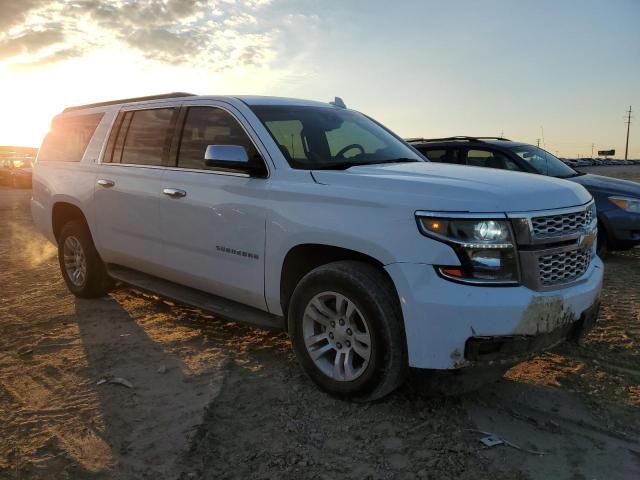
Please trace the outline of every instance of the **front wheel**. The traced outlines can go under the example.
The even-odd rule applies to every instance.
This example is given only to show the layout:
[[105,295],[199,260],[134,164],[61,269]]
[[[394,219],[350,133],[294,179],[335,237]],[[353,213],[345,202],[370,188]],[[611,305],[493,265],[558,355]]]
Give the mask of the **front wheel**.
[[405,336],[399,302],[393,285],[390,280],[380,269],[365,263],[353,261],[343,261],[328,264],[317,268],[306,275],[297,286],[290,301],[289,314],[293,346],[300,362],[306,372],[315,383],[328,393],[341,397],[364,401],[374,400],[389,394],[404,381],[408,367]]

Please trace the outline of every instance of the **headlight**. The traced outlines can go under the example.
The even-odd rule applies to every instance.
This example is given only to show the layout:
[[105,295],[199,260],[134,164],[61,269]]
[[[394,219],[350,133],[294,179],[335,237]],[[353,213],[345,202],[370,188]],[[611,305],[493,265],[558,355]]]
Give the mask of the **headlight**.
[[636,213],[640,213],[640,199],[637,199],[625,197],[618,197],[612,196],[614,197],[609,197],[609,200],[622,209],[629,212]]
[[505,219],[444,218],[418,214],[417,219],[420,230],[425,235],[448,244],[455,250],[460,260],[461,266],[439,266],[438,270],[444,277],[468,283],[517,283],[519,279],[516,254],[512,232],[509,222]]

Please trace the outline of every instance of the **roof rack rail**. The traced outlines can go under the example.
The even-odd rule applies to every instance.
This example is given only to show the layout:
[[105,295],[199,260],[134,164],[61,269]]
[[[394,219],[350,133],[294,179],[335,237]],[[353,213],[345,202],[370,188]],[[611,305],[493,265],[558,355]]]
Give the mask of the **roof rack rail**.
[[81,105],[68,107],[63,110],[63,112],[69,112],[88,108],[106,106],[126,103],[147,101],[165,99],[185,97],[195,96],[195,94],[183,92],[174,92],[170,93],[149,96],[135,97],[115,100],[95,103]]
[[479,141],[487,139],[493,139],[498,140],[511,141],[505,137],[489,136],[451,136],[453,137],[431,138],[408,138],[404,140],[410,143],[415,143],[443,141],[459,140],[470,141]]

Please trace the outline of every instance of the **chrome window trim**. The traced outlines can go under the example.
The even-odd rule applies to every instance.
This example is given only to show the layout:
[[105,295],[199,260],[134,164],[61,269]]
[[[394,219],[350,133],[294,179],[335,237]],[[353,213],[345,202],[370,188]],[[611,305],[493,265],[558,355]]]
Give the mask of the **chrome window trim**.
[[[185,102],[164,103],[145,106],[140,104],[132,105],[125,105],[116,111],[111,123],[109,130],[105,136],[97,165],[132,167],[171,170],[184,172],[203,173],[246,178],[257,178],[263,180],[270,178],[271,172],[269,165],[263,153],[267,149],[260,149],[241,121],[237,117],[234,113],[222,106],[216,104],[195,102],[186,106]],[[182,108],[199,107],[218,108],[226,112],[238,123],[254,146],[261,155],[267,171],[267,177],[251,177],[249,174],[240,172],[229,172],[206,169],[196,169],[184,168],[176,166],[150,165],[110,162],[103,162],[107,144],[119,114],[131,111],[136,111],[171,108],[178,109]],[[182,129],[184,125],[179,127],[177,125],[173,128]],[[180,159],[178,155],[176,162]]]
[[[249,174],[240,172],[229,172],[213,170],[195,169],[191,169],[176,167],[133,164],[109,163],[102,163],[102,165],[110,167],[130,167],[150,169],[154,169],[169,170],[183,172],[202,173],[218,175],[230,176],[246,178],[253,178]],[[264,180],[264,178],[254,177],[258,179]]]

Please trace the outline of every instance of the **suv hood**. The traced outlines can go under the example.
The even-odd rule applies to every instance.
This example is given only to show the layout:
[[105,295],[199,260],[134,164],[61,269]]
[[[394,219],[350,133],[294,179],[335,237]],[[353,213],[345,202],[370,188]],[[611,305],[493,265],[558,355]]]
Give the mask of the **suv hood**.
[[416,209],[456,212],[516,212],[555,209],[581,205],[588,202],[592,197],[582,186],[565,180],[539,175],[484,168],[425,162],[400,163],[352,167],[346,170],[314,170],[310,173],[317,183],[326,185],[370,190],[379,202],[385,203],[384,195],[389,195],[387,202],[392,202],[394,196],[407,197]]
[[587,174],[574,177],[569,179],[572,181],[581,184],[587,189],[601,192],[606,194],[617,195],[625,195],[640,198],[640,183],[597,175]]

